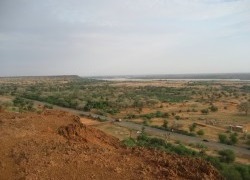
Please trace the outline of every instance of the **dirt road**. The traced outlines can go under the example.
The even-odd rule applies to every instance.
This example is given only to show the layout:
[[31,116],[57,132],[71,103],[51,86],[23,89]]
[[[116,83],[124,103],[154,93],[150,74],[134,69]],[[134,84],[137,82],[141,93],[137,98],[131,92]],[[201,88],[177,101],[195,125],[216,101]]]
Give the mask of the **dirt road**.
[[[243,148],[235,146],[231,146],[229,145],[223,144],[216,142],[204,142],[203,139],[202,139],[198,137],[194,137],[180,134],[172,132],[170,132],[170,135],[170,139],[173,140],[177,140],[186,144],[192,143],[196,144],[198,143],[202,143],[204,144],[210,149],[216,150],[229,149],[233,150],[236,154],[246,155],[250,157],[250,150]],[[143,125],[137,124],[131,122],[127,122],[123,121],[124,122],[116,122],[115,124],[120,126],[132,129],[139,131],[142,129]],[[151,127],[145,127],[146,134],[147,133],[151,135],[155,135],[164,137],[165,135],[165,134],[169,133],[168,131],[166,131],[159,129]]]

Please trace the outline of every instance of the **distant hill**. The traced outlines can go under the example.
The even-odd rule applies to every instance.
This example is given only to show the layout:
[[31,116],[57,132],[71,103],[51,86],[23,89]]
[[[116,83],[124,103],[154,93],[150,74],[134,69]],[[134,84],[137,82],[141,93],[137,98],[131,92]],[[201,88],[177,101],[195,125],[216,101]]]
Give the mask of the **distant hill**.
[[222,79],[233,80],[250,80],[250,73],[223,73],[219,74],[168,74],[150,75],[136,75],[118,76],[108,76],[96,77],[94,78],[105,79],[113,79],[117,78],[134,79],[201,79],[218,80]]
[[3,79],[11,79],[26,78],[33,79],[48,78],[70,78],[68,79],[81,78],[77,75],[56,75],[50,76],[51,75],[47,76],[12,76],[0,77],[1,79],[5,78]]

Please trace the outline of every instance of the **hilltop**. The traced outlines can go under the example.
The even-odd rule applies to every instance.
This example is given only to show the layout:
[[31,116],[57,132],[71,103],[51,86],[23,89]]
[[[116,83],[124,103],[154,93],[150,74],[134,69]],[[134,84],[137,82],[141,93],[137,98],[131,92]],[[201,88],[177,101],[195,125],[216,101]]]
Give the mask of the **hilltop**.
[[141,148],[127,148],[122,145],[119,140],[103,132],[92,127],[86,126],[80,122],[79,117],[60,111],[45,111],[41,114],[33,113],[18,113],[0,112],[0,142],[1,146],[0,153],[0,169],[1,179],[19,179],[23,178],[30,179],[167,179],[222,179],[218,171],[206,161],[198,159],[165,153],[157,150]]

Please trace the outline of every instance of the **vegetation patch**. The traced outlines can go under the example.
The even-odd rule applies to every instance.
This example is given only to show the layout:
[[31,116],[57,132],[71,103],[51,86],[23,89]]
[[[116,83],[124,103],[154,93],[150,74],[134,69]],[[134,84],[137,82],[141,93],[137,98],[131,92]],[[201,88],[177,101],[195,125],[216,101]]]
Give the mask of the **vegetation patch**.
[[250,176],[250,165],[246,165],[234,163],[235,157],[235,155],[233,151],[229,150],[225,150],[219,151],[219,157],[213,157],[205,154],[206,147],[203,145],[197,145],[197,146],[200,150],[200,152],[195,151],[188,148],[181,144],[175,145],[168,143],[162,139],[153,137],[149,137],[145,132],[145,128],[143,128],[141,133],[137,138],[137,139],[130,138],[123,140],[123,144],[129,147],[134,147],[138,146],[150,148],[154,148],[160,150],[170,153],[174,153],[179,155],[195,157],[196,158],[202,158],[209,162],[215,167],[219,170],[224,177],[229,180],[248,180]]

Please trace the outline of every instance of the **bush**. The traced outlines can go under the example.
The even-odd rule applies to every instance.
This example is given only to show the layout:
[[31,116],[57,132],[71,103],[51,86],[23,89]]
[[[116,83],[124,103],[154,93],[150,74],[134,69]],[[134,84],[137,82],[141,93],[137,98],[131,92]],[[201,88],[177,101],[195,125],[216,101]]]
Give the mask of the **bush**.
[[230,135],[229,139],[230,137],[230,142],[229,143],[233,145],[237,143],[238,141],[238,139],[237,134],[233,133],[235,134],[230,134]]
[[178,115],[176,116],[175,117],[176,120],[180,120],[182,118]]
[[237,135],[238,137],[237,133],[233,133],[232,135],[231,133],[228,139],[227,135],[223,134],[219,134],[219,141],[224,144],[233,145],[237,143],[238,142],[238,138]]
[[189,128],[190,132],[191,132],[195,131],[196,125],[194,122],[193,124],[189,126]]
[[207,146],[202,143],[198,143],[194,146],[197,148],[202,149],[207,149]]
[[[200,157],[208,161],[216,168],[217,168],[226,179],[238,180],[243,179],[249,179],[250,175],[250,167],[249,165],[237,164],[232,163],[235,159],[235,155],[233,151],[229,150],[225,150],[219,151],[220,157],[212,157],[205,154],[202,154],[187,148],[184,146],[180,144],[181,145],[174,145],[169,143],[165,143],[164,139],[154,138],[149,137],[144,133],[145,129],[142,129],[142,133],[136,140],[132,138],[125,139],[123,142],[126,146],[130,147],[141,146],[153,148],[156,148],[170,153],[174,153],[185,156]],[[198,144],[195,146],[201,149],[207,149],[205,148],[207,147],[202,144]]]
[[202,136],[205,134],[203,130],[199,130],[198,132],[197,130],[197,135]]
[[[231,180],[241,180],[243,179],[239,171],[236,170],[234,166],[223,166],[222,173],[222,175],[226,178],[224,179]],[[249,179],[248,177],[247,179]]]
[[13,105],[19,108],[19,111],[32,111],[34,110],[33,106],[33,102],[20,97],[16,97],[13,101]]
[[165,119],[162,126],[164,129],[168,129],[168,121]]
[[210,108],[211,111],[214,112],[218,111],[218,107],[214,106],[213,104]]
[[150,138],[149,141],[150,146],[154,147],[165,146],[165,144],[166,144],[164,140],[159,138]]
[[190,156],[195,155],[198,154],[194,151],[185,147],[186,146],[179,144],[181,145],[174,146],[172,147],[172,151],[180,155],[192,155]]
[[250,166],[248,165],[249,166],[243,165],[236,165],[235,169],[241,174],[242,179],[250,179]]
[[46,105],[45,103],[44,108],[50,109],[53,109],[53,105],[47,104]]
[[221,161],[226,163],[230,163],[234,162],[235,158],[235,154],[232,150],[227,149],[219,151],[219,155],[222,157],[220,157]]
[[137,138],[138,141],[148,141],[149,139],[149,138],[146,133],[145,131],[145,127],[143,126],[141,130],[141,133]]
[[[148,137],[145,133],[145,129],[141,129],[143,133],[139,136],[138,137],[137,142],[135,139],[131,138],[126,139],[123,141],[124,145],[128,146],[129,147],[141,146],[153,148],[156,148],[167,152],[174,153],[185,156],[200,157],[208,161],[216,168],[217,168],[226,179],[238,180],[243,179],[249,179],[250,175],[250,166],[248,165],[242,165],[231,163],[235,160],[235,155],[233,151],[229,150],[227,150],[219,151],[220,157],[220,158],[216,157],[212,157],[205,154],[202,154],[187,148],[184,146],[180,144],[181,145],[173,145],[169,143],[165,143],[165,141],[161,139]],[[196,147],[206,149],[206,148],[207,147],[202,144],[197,144]]]
[[224,134],[220,134],[218,135],[220,143],[222,143],[227,144],[228,140],[227,136]]
[[219,170],[222,170],[223,168],[222,164],[219,159],[218,157],[207,156],[205,159],[208,161],[215,167]]
[[157,111],[155,114],[155,117],[159,118],[163,116],[164,115],[161,111]]
[[202,109],[201,112],[203,114],[208,114],[209,112],[209,110],[207,109]]
[[163,118],[169,118],[170,114],[169,116],[169,112],[168,114],[167,112],[163,114]]
[[128,138],[122,141],[125,146],[132,147],[136,146],[136,142],[135,139],[131,138]]

